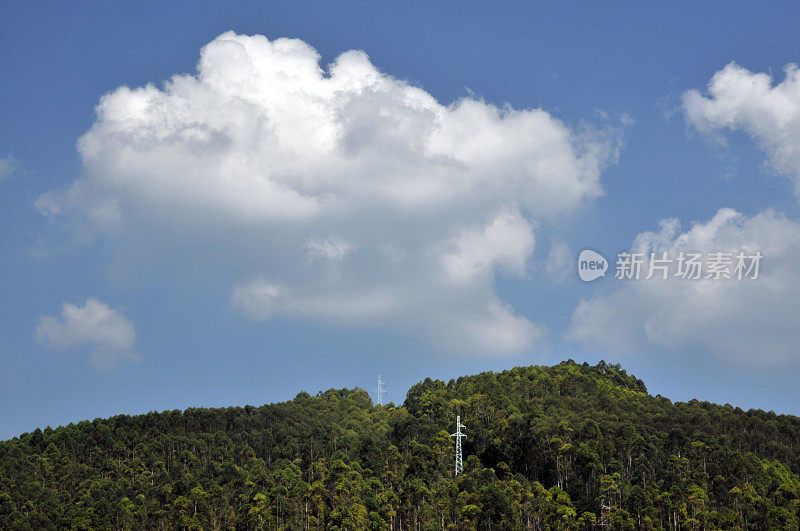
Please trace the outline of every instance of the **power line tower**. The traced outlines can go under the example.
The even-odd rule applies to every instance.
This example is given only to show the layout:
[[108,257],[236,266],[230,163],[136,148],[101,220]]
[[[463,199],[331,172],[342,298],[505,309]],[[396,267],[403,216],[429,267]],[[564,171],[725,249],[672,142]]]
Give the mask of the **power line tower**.
[[463,472],[463,468],[462,447],[461,439],[467,436],[460,430],[465,427],[460,420],[460,414],[457,418],[457,424],[456,433],[450,435],[455,438],[456,443],[455,466],[455,474],[457,477],[458,474]]
[[376,396],[378,405],[382,406],[383,402],[382,398],[386,391],[384,390],[385,382],[381,381],[381,376],[382,375],[378,374],[377,387],[373,392]]

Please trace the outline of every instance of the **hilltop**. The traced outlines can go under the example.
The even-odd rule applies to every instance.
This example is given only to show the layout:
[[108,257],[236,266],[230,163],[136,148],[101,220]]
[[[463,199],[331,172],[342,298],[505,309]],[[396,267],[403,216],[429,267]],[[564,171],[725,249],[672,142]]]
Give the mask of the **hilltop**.
[[[570,360],[551,367],[532,366],[462,377],[448,382],[427,379],[410,388],[403,406],[374,406],[365,390],[332,389],[313,396],[301,391],[292,401],[255,407],[196,408],[133,416],[123,415],[24,434],[0,444],[0,528],[261,528],[402,529],[479,528],[588,529],[603,523],[618,529],[671,529],[798,528],[800,509],[800,418],[701,402],[676,403],[648,394],[644,383],[617,365],[576,363]],[[452,437],[456,413],[466,425],[464,474],[454,477]]]

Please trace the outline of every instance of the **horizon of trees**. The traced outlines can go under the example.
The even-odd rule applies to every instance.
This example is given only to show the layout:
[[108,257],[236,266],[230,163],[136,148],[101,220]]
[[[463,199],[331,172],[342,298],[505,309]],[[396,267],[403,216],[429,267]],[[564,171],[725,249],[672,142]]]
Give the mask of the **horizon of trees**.
[[[648,393],[644,383],[615,364],[580,365],[570,360],[551,367],[529,366],[442,381],[426,379],[410,388],[403,405],[374,406],[365,390],[333,389],[312,396],[302,391],[291,401],[258,407],[194,408],[141,415],[121,415],[23,434],[0,444],[0,529],[100,528],[275,529],[591,529],[797,529],[800,524],[800,418],[694,400],[680,404]],[[463,475],[454,476],[454,443],[450,435],[458,413],[467,427]]]

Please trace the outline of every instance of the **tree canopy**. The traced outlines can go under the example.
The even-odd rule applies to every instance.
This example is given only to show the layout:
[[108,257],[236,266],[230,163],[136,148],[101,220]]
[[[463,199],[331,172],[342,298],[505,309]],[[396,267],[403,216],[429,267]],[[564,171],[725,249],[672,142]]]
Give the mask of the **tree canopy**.
[[[571,360],[552,367],[531,366],[458,378],[449,382],[427,379],[410,388],[403,406],[374,406],[365,390],[332,389],[313,396],[303,392],[291,401],[258,407],[198,408],[85,421],[54,429],[37,430],[0,443],[0,529],[96,528],[387,529],[591,529],[600,526],[615,529],[798,529],[800,517],[800,418],[697,401],[679,403],[649,395],[644,383],[615,364],[577,364]],[[463,474],[455,476],[452,432],[457,414],[467,426]]]

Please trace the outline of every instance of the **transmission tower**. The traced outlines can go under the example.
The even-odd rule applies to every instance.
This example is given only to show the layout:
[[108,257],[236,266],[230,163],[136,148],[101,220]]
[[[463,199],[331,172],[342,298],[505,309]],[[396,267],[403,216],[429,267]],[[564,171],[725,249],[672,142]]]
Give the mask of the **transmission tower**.
[[373,392],[376,396],[378,405],[383,406],[382,396],[387,392],[384,390],[385,382],[381,381],[381,376],[382,375],[378,374],[377,387]]
[[462,447],[461,439],[467,436],[460,430],[465,427],[460,420],[460,414],[457,418],[457,424],[456,433],[450,435],[455,438],[456,443],[455,466],[455,474],[457,477],[458,474],[463,472],[463,468]]

